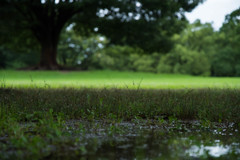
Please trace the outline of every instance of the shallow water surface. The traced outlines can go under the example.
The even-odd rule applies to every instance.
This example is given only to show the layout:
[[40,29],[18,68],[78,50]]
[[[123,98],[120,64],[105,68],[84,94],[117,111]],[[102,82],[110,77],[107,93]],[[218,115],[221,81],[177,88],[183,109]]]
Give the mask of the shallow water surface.
[[[236,159],[240,159],[240,142],[239,125],[234,123],[214,123],[206,121],[185,121],[171,120],[167,121],[163,120],[136,120],[129,122],[121,122],[104,120],[98,121],[71,120],[63,123],[61,134],[57,137],[55,137],[50,134],[43,134],[34,129],[35,122],[21,124],[23,127],[28,128],[25,138],[27,137],[32,140],[27,140],[31,146],[27,148],[29,146],[24,146],[26,139],[23,138],[22,141],[12,139],[8,140],[8,136],[0,137],[0,146],[5,146],[5,150],[0,147],[0,157],[7,159],[13,159],[14,157],[18,159],[104,159],[168,159],[172,160],[187,159],[227,159],[231,160]],[[42,143],[38,140],[44,140],[43,147],[38,147]],[[33,152],[30,155],[29,151]],[[43,139],[39,138],[40,135]]]
[[217,123],[205,124],[202,122],[192,121],[159,122],[147,120],[149,121],[124,122],[111,124],[100,121],[91,122],[75,121],[69,121],[67,125],[73,130],[77,131],[73,126],[77,124],[80,124],[84,126],[84,130],[81,134],[73,133],[72,135],[79,138],[79,141],[82,142],[82,151],[81,156],[86,158],[101,159],[180,159],[240,159],[240,139],[238,127],[233,123],[225,124]]

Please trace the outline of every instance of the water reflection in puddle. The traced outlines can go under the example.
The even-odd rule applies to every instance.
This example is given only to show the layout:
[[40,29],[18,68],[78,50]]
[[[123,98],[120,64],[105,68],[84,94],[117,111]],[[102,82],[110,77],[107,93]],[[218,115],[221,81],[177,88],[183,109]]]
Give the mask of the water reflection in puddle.
[[[101,121],[90,122],[71,122],[69,125],[77,123],[85,124],[85,133],[74,135],[79,137],[80,141],[85,141],[85,148],[95,148],[95,152],[91,153],[87,153],[83,156],[102,159],[103,158],[110,159],[118,157],[117,159],[156,159],[154,158],[163,159],[200,159],[207,159],[211,158],[218,159],[240,159],[240,136],[235,124],[224,124],[216,123],[209,126],[202,126],[201,122],[195,121],[188,122],[180,121],[173,123],[159,124],[156,122],[143,121],[145,122],[126,122],[111,124],[105,123]],[[95,146],[91,146],[93,140],[94,140]]]
[[215,145],[217,146],[207,146],[201,145],[200,147],[195,145],[190,148],[190,149],[186,151],[186,153],[193,157],[197,157],[202,156],[207,152],[210,156],[215,157],[219,157],[228,153],[231,152],[231,147],[229,146],[225,146],[217,144]]
[[[63,135],[57,139],[57,143],[49,143],[43,151],[47,153],[49,159],[161,159],[179,160],[192,159],[230,159],[240,159],[240,142],[239,125],[234,123],[208,123],[196,121],[173,121],[137,120],[130,122],[95,121],[74,120],[68,121],[63,125]],[[5,150],[4,154],[9,156],[18,152],[10,147],[10,149]],[[21,126],[29,128],[33,128],[33,123],[25,123]],[[6,137],[0,137],[0,142],[9,143]],[[2,152],[0,146],[0,157]],[[29,153],[23,153],[27,155]]]

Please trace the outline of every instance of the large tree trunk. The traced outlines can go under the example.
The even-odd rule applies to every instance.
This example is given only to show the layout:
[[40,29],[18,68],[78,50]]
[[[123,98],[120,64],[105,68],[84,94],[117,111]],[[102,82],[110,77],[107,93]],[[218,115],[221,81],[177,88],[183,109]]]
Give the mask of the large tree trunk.
[[57,62],[57,48],[61,31],[61,30],[63,27],[63,25],[58,25],[52,24],[53,20],[50,19],[50,20],[46,22],[43,28],[39,27],[40,29],[34,32],[39,41],[41,48],[41,53],[40,62],[38,66],[34,69],[47,70],[56,70],[63,69]]
[[34,69],[47,70],[60,70],[65,69],[57,63],[57,48],[61,31],[65,23],[65,22],[60,21],[59,23],[54,24],[54,18],[57,18],[55,17],[51,17],[47,22],[43,23],[44,28],[38,27],[41,28],[35,31],[34,29],[34,32],[41,46],[41,53],[40,62],[38,66]]
[[61,66],[59,66],[56,59],[57,59],[57,43],[49,42],[51,43],[43,42],[41,45],[41,57],[40,62],[37,68],[37,69],[50,70],[56,70],[61,69]]
[[[22,3],[14,3],[16,8],[22,15],[29,24],[29,28],[32,32],[35,37],[41,45],[41,56],[40,63],[32,69],[48,70],[52,70],[65,69],[57,64],[57,47],[61,31],[66,23],[71,17],[77,13],[82,12],[83,5],[78,5],[74,2],[66,1],[62,1],[58,3],[54,1],[47,1],[44,3],[40,1],[34,1],[25,1]],[[24,4],[24,7],[20,6]]]

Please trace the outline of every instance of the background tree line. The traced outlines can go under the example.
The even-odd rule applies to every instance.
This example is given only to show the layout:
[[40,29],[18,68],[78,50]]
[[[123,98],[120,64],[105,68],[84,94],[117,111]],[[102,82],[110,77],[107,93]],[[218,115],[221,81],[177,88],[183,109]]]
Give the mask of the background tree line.
[[[65,6],[78,8],[80,2],[84,5],[89,5],[92,7],[82,15],[76,15],[66,21],[59,36],[56,59],[56,64],[59,65],[84,70],[98,69],[121,70],[126,70],[146,72],[187,74],[209,76],[240,76],[240,9],[237,10],[226,16],[224,23],[219,31],[215,31],[210,23],[202,24],[199,20],[192,24],[188,23],[183,15],[176,17],[180,14],[179,8],[184,7],[185,11],[191,11],[200,1],[192,1],[193,3],[183,1],[167,3],[156,3],[148,1],[132,1],[132,6],[128,7],[117,1],[102,3],[93,0],[91,1],[79,1],[79,3],[74,4],[69,1],[60,1],[57,5],[55,1],[40,1],[33,6],[42,9],[49,7],[52,15],[51,9],[60,10]],[[13,31],[16,27],[15,20],[8,21],[6,14],[12,13],[16,17],[16,10],[6,2],[2,1],[3,5],[9,5],[7,9],[1,8],[1,26],[0,64],[0,68],[20,68],[37,65],[42,61],[42,52],[38,51],[43,47],[33,35],[31,30],[23,28],[29,26],[27,19],[24,19],[28,25],[19,23],[23,26]],[[159,8],[163,9],[164,6],[172,9],[169,14],[167,10],[159,19]],[[29,0],[24,0],[21,4],[15,0],[18,7],[29,5]],[[92,21],[85,23],[90,16]],[[47,67],[53,67],[48,64],[42,63]],[[9,12],[10,8],[14,12]],[[114,8],[113,6],[119,6]]]

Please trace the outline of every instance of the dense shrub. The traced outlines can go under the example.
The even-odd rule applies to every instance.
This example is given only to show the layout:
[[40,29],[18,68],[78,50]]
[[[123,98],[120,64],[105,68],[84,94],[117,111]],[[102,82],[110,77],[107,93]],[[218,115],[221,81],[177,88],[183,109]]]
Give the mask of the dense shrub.
[[114,64],[115,62],[113,58],[108,55],[104,54],[106,53],[97,52],[99,53],[95,53],[92,57],[91,59],[93,66],[90,66],[90,69],[112,69],[114,68]]
[[27,50],[27,51],[23,53],[19,53],[15,52],[3,47],[0,47],[0,68],[8,69],[12,69],[21,68],[29,66],[33,66],[37,64],[40,58],[40,54],[37,52],[33,50]]
[[112,46],[99,51],[93,55],[91,64],[96,64],[91,68],[96,69],[123,70],[128,70],[144,72],[172,73],[185,74],[198,75],[202,75],[206,76],[210,74],[210,63],[207,57],[204,53],[192,50],[189,49],[181,45],[176,45],[176,47],[169,53],[163,56],[159,56],[162,55],[158,53],[150,54],[144,54],[143,51],[127,46]]
[[144,72],[156,72],[156,66],[158,65],[159,57],[159,53],[148,54],[144,54],[144,53],[141,49],[129,47],[130,46],[110,46],[94,54],[92,58],[92,64],[95,64],[95,66],[92,66],[92,69],[99,69],[120,70],[128,70]]
[[185,74],[198,75],[202,75],[206,76],[210,74],[210,63],[204,53],[195,51],[194,50],[190,50],[185,47],[181,45],[177,45],[170,53],[166,55],[161,58],[157,67],[157,71],[160,73],[174,73]]
[[6,68],[7,64],[6,65],[7,56],[3,48],[4,47],[0,47],[0,70],[2,68]]
[[212,68],[212,74],[215,76],[239,76],[240,72],[240,66],[239,68],[240,60],[240,52],[236,51],[229,47],[225,47],[225,48],[218,52],[213,59]]
[[130,54],[135,52],[136,51],[132,48],[127,46],[112,46],[108,47],[95,53],[92,58],[92,63],[96,65],[91,68],[96,69],[102,69],[119,70],[127,70],[128,68],[128,57]]
[[136,71],[145,72],[156,72],[156,70],[154,66],[154,63],[155,61],[151,55],[142,55],[132,54],[134,55],[130,55],[130,62],[132,70]]

